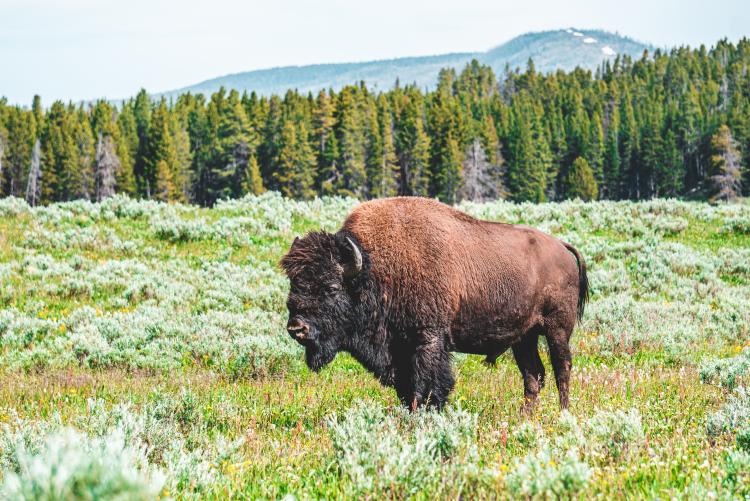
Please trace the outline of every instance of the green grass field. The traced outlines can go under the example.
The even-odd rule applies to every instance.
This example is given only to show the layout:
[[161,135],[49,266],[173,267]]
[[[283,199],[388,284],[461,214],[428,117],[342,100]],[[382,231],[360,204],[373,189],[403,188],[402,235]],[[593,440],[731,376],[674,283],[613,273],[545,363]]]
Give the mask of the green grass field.
[[403,412],[393,391],[382,387],[350,357],[342,354],[318,375],[305,369],[302,350],[285,333],[287,281],[276,264],[295,236],[314,229],[336,230],[356,202],[345,198],[295,202],[270,193],[204,209],[115,198],[100,204],[75,202],[30,210],[21,200],[0,199],[0,464],[4,499],[125,499],[188,498],[289,499],[582,498],[601,497],[735,499],[750,494],[750,341],[750,204],[721,206],[673,201],[542,204],[463,204],[460,208],[480,218],[533,225],[576,245],[587,261],[593,298],[572,339],[574,354],[570,413],[560,414],[553,382],[547,384],[534,417],[521,416],[522,381],[509,353],[488,368],[478,356],[454,355],[457,385],[444,414]]

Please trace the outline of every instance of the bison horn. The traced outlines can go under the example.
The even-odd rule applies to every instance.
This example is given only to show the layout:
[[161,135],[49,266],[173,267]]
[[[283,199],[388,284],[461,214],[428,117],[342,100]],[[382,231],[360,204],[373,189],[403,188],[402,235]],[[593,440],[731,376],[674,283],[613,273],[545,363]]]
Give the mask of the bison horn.
[[357,245],[347,236],[346,239],[352,250],[353,259],[344,266],[344,278],[352,278],[360,272],[362,268],[362,256],[360,251]]

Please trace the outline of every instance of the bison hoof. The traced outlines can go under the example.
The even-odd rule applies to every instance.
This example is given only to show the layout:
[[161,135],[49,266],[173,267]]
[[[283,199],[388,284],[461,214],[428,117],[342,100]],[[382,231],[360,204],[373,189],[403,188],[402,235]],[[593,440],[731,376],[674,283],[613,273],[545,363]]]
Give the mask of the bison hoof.
[[525,398],[523,403],[520,407],[519,411],[521,415],[529,417],[533,415],[536,408],[536,399]]

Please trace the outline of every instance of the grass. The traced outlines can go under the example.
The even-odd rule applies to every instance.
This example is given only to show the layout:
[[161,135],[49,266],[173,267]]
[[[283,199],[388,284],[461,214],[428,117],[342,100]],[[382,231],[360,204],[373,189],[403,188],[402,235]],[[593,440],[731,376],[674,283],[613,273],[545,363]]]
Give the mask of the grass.
[[[570,417],[559,412],[551,368],[543,352],[549,378],[533,417],[521,416],[522,382],[511,356],[502,356],[495,367],[487,367],[479,356],[455,355],[456,384],[450,404],[475,420],[468,442],[443,457],[405,448],[424,439],[418,426],[427,416],[404,416],[393,391],[382,387],[351,357],[342,354],[319,374],[311,374],[302,363],[302,352],[284,334],[286,283],[275,264],[295,235],[317,228],[335,229],[355,202],[341,199],[299,204],[270,195],[206,209],[151,205],[119,199],[106,205],[67,204],[13,214],[0,203],[0,417],[5,436],[0,445],[4,478],[27,478],[12,459],[21,453],[12,438],[23,432],[30,455],[53,430],[72,427],[93,438],[105,430],[137,428],[125,440],[145,455],[138,467],[146,475],[145,463],[163,472],[158,497],[216,499],[301,498],[487,498],[544,497],[603,498],[741,497],[748,494],[748,472],[730,470],[729,456],[740,450],[733,433],[709,436],[705,420],[725,405],[731,390],[714,383],[701,383],[699,369],[703,361],[731,357],[747,343],[748,335],[750,234],[726,231],[725,220],[750,217],[748,206],[720,207],[671,201],[517,206],[509,204],[463,205],[464,209],[479,216],[540,226],[575,244],[588,260],[594,294],[582,324],[573,335],[574,360]],[[355,465],[334,447],[331,419],[356,429],[356,419],[371,419],[369,412],[385,414],[383,437],[363,437]],[[155,222],[199,221],[201,235],[175,242],[161,238],[154,229]],[[387,477],[390,459],[408,455],[428,473],[416,488],[404,477]],[[642,435],[623,435],[617,429],[620,410],[638,417]],[[380,472],[382,483],[366,488],[356,482],[358,467]],[[594,432],[598,426],[627,452],[621,456],[610,453]],[[568,455],[582,468],[575,479],[562,469]],[[255,228],[221,226],[251,217]],[[217,443],[234,441],[239,445],[228,453]],[[160,439],[164,442],[164,457],[152,454]],[[110,217],[103,208],[137,215]],[[171,453],[192,460],[187,466],[172,458]],[[123,404],[131,417],[122,421]]]
[[[348,367],[351,363],[340,360],[321,376],[281,377],[256,381],[230,381],[211,372],[187,371],[176,374],[141,374],[113,370],[96,372],[75,370],[37,374],[5,374],[0,401],[12,404],[21,417],[48,420],[57,412],[67,425],[86,413],[88,399],[101,399],[108,403],[133,402],[136,406],[154,397],[154,390],[176,396],[186,387],[198,397],[197,412],[210,423],[208,433],[243,434],[247,440],[242,450],[242,459],[216,495],[276,498],[291,492],[311,497],[344,496],[335,474],[328,468],[333,462],[324,418],[334,412],[342,413],[357,399],[371,400],[393,408],[397,399],[365,373]],[[638,408],[643,414],[646,437],[638,462],[602,467],[586,495],[654,497],[681,493],[699,473],[710,480],[720,466],[725,446],[711,443],[703,432],[703,415],[717,407],[723,395],[713,386],[683,383],[698,378],[694,370],[656,368],[623,370],[599,366],[588,366],[573,372],[571,405],[576,415],[589,417],[597,409]],[[456,390],[452,399],[479,417],[476,439],[482,462],[502,472],[513,468],[513,459],[525,451],[509,436],[525,419],[519,414],[518,376],[509,359],[490,370],[473,357],[458,365]],[[539,409],[532,420],[550,435],[556,433],[558,414],[555,388],[547,388],[541,393]],[[508,497],[501,476],[480,491],[483,497]],[[239,409],[230,416],[217,415],[216,403]]]

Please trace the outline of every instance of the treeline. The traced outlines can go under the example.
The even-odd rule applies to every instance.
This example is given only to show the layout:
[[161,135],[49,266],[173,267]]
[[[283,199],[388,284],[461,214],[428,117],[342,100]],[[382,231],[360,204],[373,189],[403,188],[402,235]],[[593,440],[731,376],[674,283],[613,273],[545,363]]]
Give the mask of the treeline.
[[211,205],[217,200],[272,189],[298,199],[330,194],[348,195],[363,199],[397,195],[429,195],[450,203],[462,199],[481,200],[507,197],[521,202],[573,198],[636,199],[679,196],[733,198],[746,186],[750,159],[750,39],[734,44],[723,40],[711,49],[680,48],[634,60],[623,56],[607,62],[594,74],[585,70],[539,75],[530,61],[524,72],[506,70],[499,80],[490,68],[473,61],[462,71],[442,70],[434,92],[397,84],[388,92],[371,92],[364,83],[314,95],[289,91],[283,96],[262,97],[221,90],[210,96],[183,94],[172,101],[151,99],[145,91],[117,107],[106,101],[80,106],[56,101],[46,110],[36,96],[30,109],[0,102],[0,194],[24,197],[33,204],[84,198],[98,200],[119,192],[137,197]]

